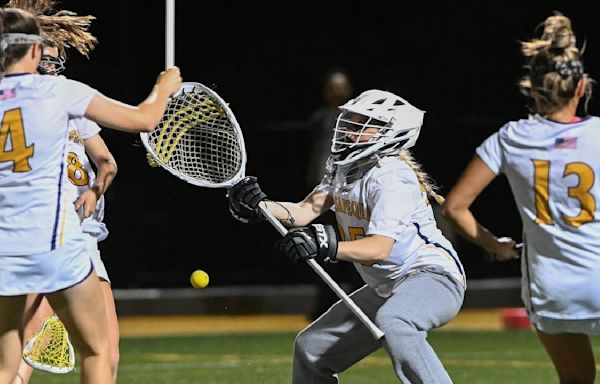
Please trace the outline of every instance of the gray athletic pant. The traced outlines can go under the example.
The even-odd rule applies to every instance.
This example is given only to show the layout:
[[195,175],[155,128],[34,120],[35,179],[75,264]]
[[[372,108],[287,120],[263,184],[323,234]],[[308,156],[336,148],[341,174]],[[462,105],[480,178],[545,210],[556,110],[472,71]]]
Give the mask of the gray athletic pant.
[[383,346],[390,356],[397,375],[404,384],[415,383],[431,383],[440,384],[452,382],[436,354],[426,340],[428,330],[441,326],[453,319],[462,305],[464,294],[464,288],[456,279],[436,266],[413,272],[396,286],[389,298],[382,298],[366,285],[350,295],[356,304],[376,323],[385,334],[383,343],[375,341],[371,333],[341,301],[336,303],[326,312],[297,335],[294,347],[292,384],[323,384],[338,383],[337,374],[343,372],[357,362]]

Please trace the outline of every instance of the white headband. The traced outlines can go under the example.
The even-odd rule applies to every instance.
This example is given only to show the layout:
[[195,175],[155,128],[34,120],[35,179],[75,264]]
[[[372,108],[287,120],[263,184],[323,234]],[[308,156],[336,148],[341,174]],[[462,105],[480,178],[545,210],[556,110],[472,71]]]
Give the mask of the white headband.
[[32,44],[37,42],[41,44],[44,40],[41,36],[36,34],[14,33],[4,33],[0,42],[0,49],[5,50],[9,45],[20,44]]

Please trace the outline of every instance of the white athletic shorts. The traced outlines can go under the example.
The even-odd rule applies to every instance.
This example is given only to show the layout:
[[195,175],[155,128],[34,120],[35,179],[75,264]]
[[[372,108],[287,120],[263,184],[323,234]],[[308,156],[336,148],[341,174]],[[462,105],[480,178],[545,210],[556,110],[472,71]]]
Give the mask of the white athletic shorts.
[[110,280],[106,269],[104,264],[100,256],[100,252],[98,246],[97,238],[94,236],[84,232],[83,235],[85,239],[87,253],[91,259],[96,273],[98,277],[102,280],[107,281],[110,285]]
[[539,316],[540,315],[530,314],[530,319],[537,329],[548,334],[573,333],[584,334],[590,336],[596,336],[600,335],[600,318],[582,319],[557,319]]
[[53,251],[28,255],[0,255],[0,296],[14,296],[32,293],[50,293],[69,288],[78,284],[87,278],[93,270],[92,264],[86,248],[86,243],[83,237],[79,236],[69,241],[61,247]]

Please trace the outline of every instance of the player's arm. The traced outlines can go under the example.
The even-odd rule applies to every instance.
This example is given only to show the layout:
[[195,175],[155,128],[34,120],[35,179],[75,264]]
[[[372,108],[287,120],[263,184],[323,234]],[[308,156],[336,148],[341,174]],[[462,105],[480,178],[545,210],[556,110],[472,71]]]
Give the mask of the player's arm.
[[75,203],[75,209],[78,210],[83,206],[83,217],[87,218],[95,212],[97,202],[110,186],[118,170],[116,162],[105,143],[99,134],[95,134],[89,138],[84,140],[84,145],[86,153],[96,167],[97,171],[96,178],[93,185],[86,191],[79,196]]
[[327,192],[323,191],[312,191],[305,199],[298,203],[265,201],[268,210],[283,224],[290,227],[299,226],[304,226],[308,224],[318,217],[325,213],[333,205],[333,200]]
[[296,262],[313,258],[323,262],[333,262],[340,260],[370,265],[387,261],[395,242],[393,238],[381,235],[373,235],[357,240],[338,242],[336,230],[332,225],[310,224],[310,225],[290,229],[288,233],[278,242],[278,250]]
[[107,97],[100,93],[93,96],[89,104],[85,113],[85,117],[97,122],[104,126],[128,132],[138,132],[142,131],[149,132],[153,130],[162,117],[169,98],[179,87],[181,83],[181,78],[178,69],[174,67],[160,74],[150,94],[143,102],[136,106],[128,105]]
[[332,206],[333,201],[327,192],[321,191],[313,191],[302,201],[298,203],[268,201],[266,195],[261,190],[256,177],[251,176],[247,176],[228,190],[227,196],[229,201],[229,210],[235,218],[243,222],[255,221],[260,219],[260,211],[259,204],[264,203],[269,211],[286,226],[302,226],[307,224],[327,211]]
[[379,263],[387,261],[390,255],[395,242],[393,238],[381,235],[373,235],[351,241],[342,241],[338,243],[338,247],[336,259],[351,262],[356,262],[369,265],[375,263]]
[[496,176],[494,172],[490,169],[480,157],[476,155],[467,167],[456,184],[451,190],[447,196],[445,202],[442,207],[442,213],[449,221],[464,237],[483,248],[487,251],[496,254],[499,260],[506,260],[520,257],[513,247],[515,246],[514,241],[506,242],[501,241],[477,221],[469,209],[471,205],[484,188],[489,185]]

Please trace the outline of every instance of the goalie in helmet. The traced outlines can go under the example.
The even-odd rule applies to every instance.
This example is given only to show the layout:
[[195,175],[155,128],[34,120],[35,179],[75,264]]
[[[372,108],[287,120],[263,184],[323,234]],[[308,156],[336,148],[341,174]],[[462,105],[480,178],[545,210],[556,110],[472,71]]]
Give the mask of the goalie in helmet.
[[[342,106],[334,130],[326,177],[304,200],[298,203],[268,201],[254,177],[247,177],[229,190],[230,209],[234,217],[246,222],[260,220],[258,204],[264,200],[268,209],[284,224],[293,228],[278,244],[279,250],[296,261],[313,258],[323,262],[352,262],[367,285],[350,294],[351,298],[386,333],[383,342],[374,340],[369,331],[341,301],[337,303],[300,333],[295,339],[292,383],[337,383],[337,375],[381,347],[385,348],[392,360],[398,378],[404,382],[450,383],[451,379],[426,339],[428,331],[449,322],[457,313],[462,305],[465,287],[464,270],[453,247],[436,226],[430,201],[441,203],[443,199],[407,150],[416,144],[425,113],[391,92],[370,89]],[[331,226],[309,224],[329,209],[334,209],[338,221],[339,233]]]

